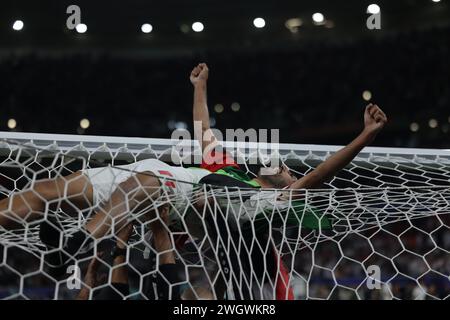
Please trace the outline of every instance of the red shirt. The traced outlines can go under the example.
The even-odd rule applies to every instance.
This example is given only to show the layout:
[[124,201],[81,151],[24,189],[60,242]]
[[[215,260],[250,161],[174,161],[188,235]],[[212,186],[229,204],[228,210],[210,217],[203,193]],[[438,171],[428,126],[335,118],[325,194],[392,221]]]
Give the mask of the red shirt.
[[235,160],[230,153],[226,152],[221,152],[219,151],[213,150],[203,156],[202,161],[201,168],[206,169],[212,172],[216,172],[221,169],[225,167],[230,167],[240,168]]

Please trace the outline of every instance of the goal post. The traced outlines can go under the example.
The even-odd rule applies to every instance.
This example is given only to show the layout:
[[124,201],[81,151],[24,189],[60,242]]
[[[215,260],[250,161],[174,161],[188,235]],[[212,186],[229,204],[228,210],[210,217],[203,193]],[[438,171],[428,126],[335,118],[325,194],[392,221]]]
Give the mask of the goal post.
[[[173,298],[175,291],[182,298],[273,299],[277,298],[318,299],[450,299],[450,150],[365,147],[351,163],[321,189],[304,191],[301,201],[291,193],[280,190],[251,190],[243,188],[210,188],[196,185],[192,196],[166,195],[178,220],[167,230],[172,247],[162,252],[155,250],[154,234],[147,228],[134,226],[125,263],[129,271],[130,292],[124,293],[113,285],[114,257],[105,260],[98,271],[109,275],[108,281],[89,293],[89,298],[95,298],[95,293],[107,288],[122,298],[141,299]],[[192,166],[192,157],[201,154],[197,141],[164,139],[0,132],[0,201],[31,187],[39,180],[65,176],[81,169],[103,168],[118,176],[115,166],[130,165],[143,159],[157,159],[170,164]],[[40,224],[21,220],[21,226],[13,230],[0,226],[0,298],[34,298],[67,299],[75,297],[80,287],[67,285],[81,281],[81,288],[86,287],[83,276],[100,249],[89,255],[73,256],[80,274],[59,276],[50,273],[43,257],[50,254],[39,238]],[[250,176],[252,169],[249,159],[260,157],[261,150],[275,152],[282,162],[301,177],[342,147],[338,146],[287,144],[266,145],[229,141],[223,143],[226,150],[241,161]],[[78,210],[67,209],[57,201],[50,201],[43,207],[44,219],[56,218],[66,236],[71,237],[92,217],[95,207]],[[172,266],[161,266],[161,260],[171,251],[179,276],[175,282],[169,279],[174,273],[166,273]],[[200,210],[195,206],[206,198],[212,200]],[[175,206],[178,201],[185,201],[183,207]],[[111,247],[98,240],[97,246]]]
[[[180,143],[180,140],[148,138],[100,136],[32,133],[10,132],[0,132],[1,146],[0,151],[3,156],[12,150],[8,145],[8,141],[23,144],[29,144],[41,148],[65,152],[82,150],[91,153],[96,153],[100,159],[103,154],[95,152],[104,150],[109,158],[113,155],[120,158],[131,154],[136,156],[142,153],[149,153],[165,161],[170,161],[168,151]],[[448,165],[450,161],[450,149],[429,149],[381,147],[366,147],[358,155],[354,162],[374,161],[385,162],[396,159],[400,163],[421,163],[431,165],[442,162],[443,165]],[[307,159],[323,160],[332,153],[337,151],[343,146],[334,146],[303,144],[295,144],[277,143],[279,154],[285,158],[299,161]],[[258,143],[250,142],[225,142],[222,142],[226,148],[238,148],[244,151],[247,157],[258,150]],[[197,141],[185,141],[184,145],[192,146],[191,153],[199,152],[199,146]]]

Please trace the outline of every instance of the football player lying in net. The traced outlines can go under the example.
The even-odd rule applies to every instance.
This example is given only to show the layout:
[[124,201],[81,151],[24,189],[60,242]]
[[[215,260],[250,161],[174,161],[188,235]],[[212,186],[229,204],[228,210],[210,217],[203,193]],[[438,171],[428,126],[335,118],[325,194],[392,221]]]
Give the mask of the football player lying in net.
[[[178,212],[182,212],[193,192],[195,185],[206,183],[241,187],[299,189],[315,188],[329,180],[348,164],[366,145],[370,144],[387,121],[386,116],[378,106],[369,103],[364,112],[364,129],[351,143],[334,154],[312,171],[299,179],[295,178],[286,166],[280,166],[269,175],[258,172],[255,178],[248,177],[231,158],[229,154],[216,152],[219,143],[210,129],[206,95],[208,69],[205,64],[200,64],[191,72],[190,79],[194,87],[194,121],[201,121],[201,132],[195,132],[196,138],[201,141],[202,151],[210,150],[204,155],[202,168],[187,168],[172,166],[155,159],[147,159],[123,166],[87,169],[81,170],[66,176],[59,176],[49,179],[34,181],[24,190],[13,193],[8,197],[0,201],[0,228],[10,229],[21,228],[28,222],[38,219],[50,218],[49,204],[66,202],[78,209],[95,208],[95,212],[85,225],[70,237],[66,237],[58,223],[49,223],[55,228],[47,228],[46,232],[41,232],[43,242],[51,249],[59,248],[65,252],[64,257],[72,258],[91,249],[95,241],[110,236],[113,229],[121,228],[129,222],[130,215],[139,215],[144,223],[157,219],[161,210],[170,210],[171,219],[180,219]],[[47,262],[54,266],[69,263],[66,258],[59,261]],[[218,156],[224,160],[219,162],[215,160]],[[207,157],[214,157],[212,162]]]

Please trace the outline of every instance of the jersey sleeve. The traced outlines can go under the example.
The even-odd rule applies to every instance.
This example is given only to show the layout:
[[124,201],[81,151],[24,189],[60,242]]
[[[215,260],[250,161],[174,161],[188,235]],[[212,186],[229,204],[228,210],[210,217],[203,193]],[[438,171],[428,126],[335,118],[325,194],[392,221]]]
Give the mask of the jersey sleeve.
[[201,168],[206,169],[212,172],[215,172],[223,168],[228,167],[234,167],[240,169],[240,167],[230,153],[226,152],[222,152],[214,150],[211,151],[203,156],[202,161]]

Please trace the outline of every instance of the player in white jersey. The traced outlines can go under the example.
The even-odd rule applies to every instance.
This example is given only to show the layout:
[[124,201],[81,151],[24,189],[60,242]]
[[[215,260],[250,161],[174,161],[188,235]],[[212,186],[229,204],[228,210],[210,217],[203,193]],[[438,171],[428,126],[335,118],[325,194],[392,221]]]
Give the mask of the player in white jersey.
[[173,217],[169,220],[175,220],[175,212],[182,212],[187,205],[195,186],[197,185],[202,178],[211,173],[209,170],[194,167],[186,168],[179,166],[172,166],[166,163],[156,159],[146,159],[127,165],[112,167],[103,167],[83,170],[83,174],[87,176],[92,186],[93,191],[92,195],[94,206],[109,200],[119,186],[124,182],[133,177],[137,173],[144,173],[149,175],[153,175],[158,179],[161,186],[160,192],[161,196],[159,200],[153,202],[153,207],[158,207],[165,204],[170,200],[172,208],[170,211]]
[[[145,200],[145,196],[152,197],[154,207],[159,207],[167,202],[167,197],[175,196],[177,202],[172,204],[176,210],[183,208],[195,185],[205,176],[211,173],[207,170],[199,168],[185,168],[178,166],[173,166],[156,159],[146,159],[128,165],[101,167],[81,170],[67,176],[41,180],[37,181],[29,188],[20,192],[13,193],[11,196],[0,201],[0,226],[6,229],[13,229],[16,225],[26,221],[29,222],[42,216],[46,209],[44,204],[54,201],[67,201],[78,208],[104,206],[109,204],[112,208],[125,198],[130,201],[128,209],[132,210],[138,203],[140,199]],[[116,207],[114,211],[109,213],[109,219],[120,215]]]

